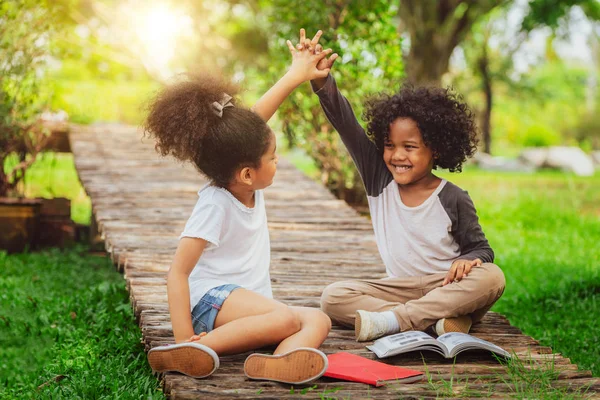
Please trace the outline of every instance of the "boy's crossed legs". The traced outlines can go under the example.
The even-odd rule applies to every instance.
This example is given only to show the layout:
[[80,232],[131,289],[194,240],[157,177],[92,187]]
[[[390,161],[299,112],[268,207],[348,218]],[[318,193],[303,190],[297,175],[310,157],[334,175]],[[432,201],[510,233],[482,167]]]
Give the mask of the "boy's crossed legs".
[[[485,263],[480,266],[472,269],[468,276],[457,282],[442,286],[446,273],[441,273],[415,277],[344,281],[331,284],[324,290],[321,300],[321,308],[335,322],[350,327],[354,327],[358,309],[370,312],[380,312],[392,311],[397,320],[398,332],[413,330],[423,331],[442,319],[469,316],[473,322],[478,322],[500,297],[504,291],[505,279],[501,269],[492,263]],[[368,340],[396,332],[384,331],[378,333],[361,335],[361,340]]]
[[[172,361],[170,365],[159,365],[148,354],[153,369],[161,372],[174,370],[185,373],[191,368],[190,363],[197,369],[200,362],[210,362],[204,355],[207,351],[204,346],[218,355],[237,354],[270,345],[278,345],[273,355],[253,354],[248,357],[243,369],[250,379],[264,379],[292,383],[303,383],[319,377],[325,372],[327,365],[327,358],[317,349],[326,338],[332,325],[330,320],[321,310],[304,307],[289,307],[279,302],[243,288],[238,288],[230,293],[222,305],[216,317],[213,330],[193,341],[189,347],[199,344],[198,349],[185,359]],[[203,369],[211,371],[201,376],[210,375],[217,367],[209,365]],[[170,347],[165,347],[158,355],[165,358]]]

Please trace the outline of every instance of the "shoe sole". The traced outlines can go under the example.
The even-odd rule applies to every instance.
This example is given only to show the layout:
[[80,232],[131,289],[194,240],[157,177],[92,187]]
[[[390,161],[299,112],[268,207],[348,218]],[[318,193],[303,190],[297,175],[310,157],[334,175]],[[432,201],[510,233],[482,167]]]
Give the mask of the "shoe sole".
[[206,346],[195,343],[182,343],[176,345],[162,346],[151,349],[148,354],[149,364],[154,371],[162,373],[172,371],[179,372],[192,377],[199,378],[203,378],[211,375],[219,366],[219,359],[217,355],[213,350]]
[[319,378],[326,372],[328,365],[327,357],[320,351],[310,348],[300,348],[281,355],[251,354],[246,360],[244,366],[244,373],[249,379],[258,380],[266,380],[291,384],[304,384],[315,380]]
[[[359,342],[367,341],[367,338],[363,337],[360,336],[361,329],[363,324],[362,316],[360,311],[357,311],[355,317],[355,333],[356,341]],[[369,328],[364,331],[369,332]]]

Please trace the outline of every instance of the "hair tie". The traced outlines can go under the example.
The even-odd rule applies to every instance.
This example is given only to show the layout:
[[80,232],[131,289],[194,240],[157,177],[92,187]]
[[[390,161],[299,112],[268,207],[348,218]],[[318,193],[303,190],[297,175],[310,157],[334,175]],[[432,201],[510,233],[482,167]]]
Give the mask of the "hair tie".
[[223,97],[222,97],[221,101],[216,101],[212,103],[213,112],[219,117],[223,117],[223,109],[227,107],[234,107],[233,103],[231,103],[232,98],[229,94],[223,93]]

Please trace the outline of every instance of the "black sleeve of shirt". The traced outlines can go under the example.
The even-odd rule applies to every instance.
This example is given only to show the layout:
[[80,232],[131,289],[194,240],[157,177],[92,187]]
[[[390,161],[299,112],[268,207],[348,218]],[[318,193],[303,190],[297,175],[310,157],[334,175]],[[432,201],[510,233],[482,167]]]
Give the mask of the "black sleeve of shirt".
[[377,149],[374,143],[370,141],[362,127],[359,123],[349,102],[340,92],[332,75],[329,75],[323,87],[315,92],[319,98],[321,106],[327,118],[340,135],[343,142],[351,156],[359,172],[368,195],[377,197],[392,179],[391,174],[387,168],[381,154]]
[[494,253],[487,240],[479,223],[475,207],[468,193],[448,181],[438,196],[452,223],[451,233],[458,244],[460,249],[460,259],[473,260],[477,258],[481,259],[485,263],[494,261]]

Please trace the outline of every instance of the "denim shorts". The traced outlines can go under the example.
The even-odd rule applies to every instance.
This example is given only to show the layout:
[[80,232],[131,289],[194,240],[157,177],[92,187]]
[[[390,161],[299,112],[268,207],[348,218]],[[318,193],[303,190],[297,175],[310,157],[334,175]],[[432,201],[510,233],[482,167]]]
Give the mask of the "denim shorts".
[[241,287],[234,284],[226,284],[211,289],[203,296],[193,309],[191,314],[194,333],[199,334],[202,332],[211,332],[214,328],[214,323],[218,313],[220,310],[222,305],[232,291]]

